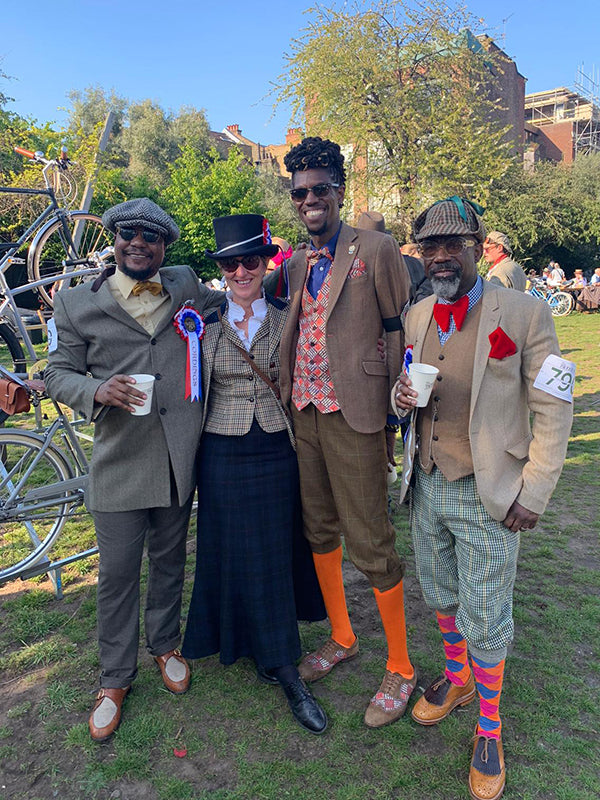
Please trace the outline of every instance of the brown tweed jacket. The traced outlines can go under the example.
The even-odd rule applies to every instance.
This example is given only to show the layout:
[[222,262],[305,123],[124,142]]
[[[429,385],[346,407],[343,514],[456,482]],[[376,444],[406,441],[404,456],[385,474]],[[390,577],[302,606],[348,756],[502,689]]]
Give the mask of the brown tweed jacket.
[[[296,446],[290,423],[283,410],[281,403],[263,379],[255,373],[238,349],[244,346],[226,318],[227,304],[221,305],[222,324],[216,311],[206,319],[206,328],[202,343],[202,377],[205,406],[203,418],[203,429],[208,432],[231,436],[241,436],[248,432],[255,417],[261,428],[268,433],[288,429],[291,442]],[[288,303],[267,295],[267,315],[253,339],[250,354],[256,364],[275,384],[279,385],[280,356],[279,347],[281,335],[288,314]]]
[[[571,426],[573,410],[572,404],[533,387],[535,379],[547,355],[560,353],[552,316],[547,304],[525,294],[484,281],[481,313],[475,348],[469,414],[469,438],[478,493],[484,506],[493,518],[502,521],[514,500],[538,515],[544,511],[562,470]],[[420,362],[423,345],[437,297],[431,296],[412,307],[406,319],[406,343],[413,346],[413,361]],[[490,357],[489,335],[500,326],[518,348],[516,354],[500,359]],[[409,435],[405,449],[401,498],[405,496],[410,480],[415,454],[415,437]]]
[[[332,268],[329,302],[326,323],[326,340],[332,380],[342,413],[347,423],[355,430],[362,433],[372,433],[383,430],[388,412],[392,413],[389,403],[390,390],[396,378],[395,365],[391,372],[378,355],[377,342],[387,325],[387,363],[397,365],[401,361],[404,339],[400,324],[400,314],[409,297],[409,274],[393,237],[375,231],[361,230],[342,224]],[[290,403],[298,333],[298,321],[307,270],[306,250],[300,250],[293,255],[289,263],[290,285],[290,311],[281,342],[281,396],[286,405]],[[276,282],[277,272],[270,280]]]

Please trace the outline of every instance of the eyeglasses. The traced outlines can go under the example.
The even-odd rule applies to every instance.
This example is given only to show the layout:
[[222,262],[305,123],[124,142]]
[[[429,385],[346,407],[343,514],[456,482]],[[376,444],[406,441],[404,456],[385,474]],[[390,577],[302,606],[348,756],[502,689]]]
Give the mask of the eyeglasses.
[[290,195],[293,201],[298,202],[303,202],[311,191],[316,198],[322,198],[326,196],[332,188],[339,188],[340,183],[323,182],[310,187],[303,187],[295,188],[290,190]]
[[127,241],[132,241],[137,236],[138,232],[142,235],[144,241],[148,243],[156,243],[161,237],[160,233],[146,229],[139,229],[123,227],[119,227],[117,230],[121,238]]
[[458,255],[467,248],[474,247],[476,243],[473,239],[468,239],[461,236],[436,239],[427,239],[418,243],[418,248],[421,255],[425,258],[433,258],[441,247],[444,249],[448,255],[454,256]]
[[257,255],[249,255],[247,256],[227,258],[218,260],[218,264],[224,272],[235,272],[241,263],[246,270],[252,271],[258,268],[262,261],[261,256]]

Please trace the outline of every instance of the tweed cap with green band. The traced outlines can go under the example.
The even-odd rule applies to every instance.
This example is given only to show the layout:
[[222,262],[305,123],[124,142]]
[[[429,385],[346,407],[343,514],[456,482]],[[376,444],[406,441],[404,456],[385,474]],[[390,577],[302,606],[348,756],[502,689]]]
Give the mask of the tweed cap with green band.
[[485,228],[481,217],[485,210],[478,203],[456,196],[435,203],[419,215],[413,223],[413,236],[416,242],[435,236],[470,235],[476,238],[478,242],[483,242],[486,236]]
[[102,217],[102,223],[109,230],[116,234],[118,227],[143,228],[157,232],[163,239],[166,246],[179,239],[180,231],[173,219],[161,208],[148,198],[136,198],[124,202],[112,207],[105,211]]

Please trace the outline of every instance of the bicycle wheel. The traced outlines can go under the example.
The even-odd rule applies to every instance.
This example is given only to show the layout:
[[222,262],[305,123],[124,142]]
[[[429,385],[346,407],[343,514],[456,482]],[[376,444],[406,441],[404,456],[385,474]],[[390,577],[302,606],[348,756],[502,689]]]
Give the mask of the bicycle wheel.
[[[37,434],[12,430],[0,431],[0,583],[18,576],[21,571],[37,563],[49,550],[63,528],[70,505],[60,498],[68,497],[68,491],[60,491],[60,483],[73,477],[71,465],[57,448],[51,445],[41,454],[44,438]],[[29,492],[58,484],[56,491],[49,496],[35,498]]]
[[[25,357],[19,339],[8,322],[4,322],[0,324],[0,365],[12,372],[19,373],[25,373],[27,370]],[[0,409],[0,425],[10,416]]]
[[550,296],[548,300],[551,309],[552,315],[557,317],[567,315],[571,310],[573,301],[571,295],[565,292],[561,292],[559,291]]
[[[65,212],[66,225],[69,231],[70,242],[67,237],[61,220],[56,219],[48,224],[38,233],[29,250],[27,265],[29,280],[34,281],[64,275],[67,271],[61,261],[83,258],[100,251],[112,244],[112,235],[104,227],[99,216],[80,211]],[[48,307],[53,307],[52,292],[60,288],[60,281],[37,287],[37,291]],[[72,279],[70,286],[80,282],[86,278]],[[76,245],[71,247],[71,241]]]

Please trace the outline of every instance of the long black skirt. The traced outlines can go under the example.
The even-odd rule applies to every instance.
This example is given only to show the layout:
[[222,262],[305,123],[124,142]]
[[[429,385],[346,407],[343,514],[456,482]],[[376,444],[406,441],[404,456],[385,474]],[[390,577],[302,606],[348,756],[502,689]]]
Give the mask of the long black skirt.
[[196,570],[194,586],[182,651],[187,658],[204,657],[219,652],[222,664],[230,664],[242,656],[251,657],[268,669],[295,662],[301,653],[296,619],[315,620],[325,618],[325,611],[309,547],[302,534],[297,461],[286,431],[266,434],[255,421],[249,433],[241,437],[205,433],[202,437],[198,460],[198,521]]

